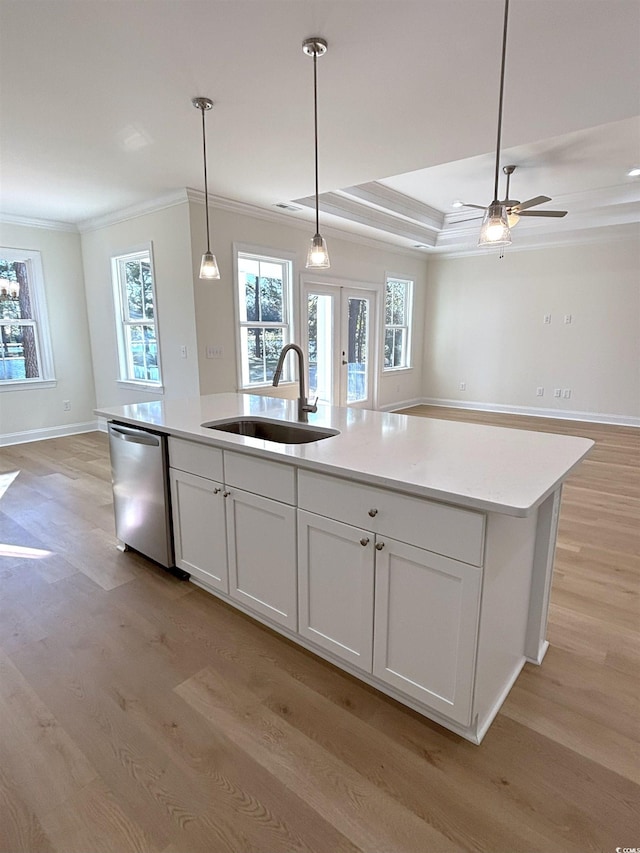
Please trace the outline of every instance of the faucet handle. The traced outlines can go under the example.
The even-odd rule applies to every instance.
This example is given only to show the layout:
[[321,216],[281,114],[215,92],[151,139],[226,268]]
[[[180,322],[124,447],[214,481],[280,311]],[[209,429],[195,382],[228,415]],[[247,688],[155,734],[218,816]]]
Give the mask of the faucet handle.
[[308,410],[313,413],[317,412],[317,407],[318,397],[316,394],[316,397],[312,405],[311,403]]

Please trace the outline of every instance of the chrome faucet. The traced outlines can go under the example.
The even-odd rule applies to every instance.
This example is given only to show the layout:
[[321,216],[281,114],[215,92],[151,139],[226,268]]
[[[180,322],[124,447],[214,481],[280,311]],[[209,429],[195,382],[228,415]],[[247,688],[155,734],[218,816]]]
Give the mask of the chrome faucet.
[[297,345],[293,343],[289,343],[282,348],[273,377],[273,386],[277,387],[281,378],[285,357],[289,350],[294,350],[298,358],[298,376],[299,386],[298,409],[298,420],[302,422],[308,422],[308,412],[314,413],[317,412],[317,397],[313,404],[309,403],[306,397],[304,357],[302,349]]

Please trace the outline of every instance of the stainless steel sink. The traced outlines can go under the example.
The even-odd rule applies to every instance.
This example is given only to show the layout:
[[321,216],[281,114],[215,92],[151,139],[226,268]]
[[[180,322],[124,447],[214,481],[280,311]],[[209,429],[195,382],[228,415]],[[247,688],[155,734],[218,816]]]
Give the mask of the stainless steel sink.
[[239,435],[285,444],[297,444],[313,442],[340,434],[338,430],[304,424],[269,419],[258,417],[240,417],[203,423],[201,427],[224,431]]

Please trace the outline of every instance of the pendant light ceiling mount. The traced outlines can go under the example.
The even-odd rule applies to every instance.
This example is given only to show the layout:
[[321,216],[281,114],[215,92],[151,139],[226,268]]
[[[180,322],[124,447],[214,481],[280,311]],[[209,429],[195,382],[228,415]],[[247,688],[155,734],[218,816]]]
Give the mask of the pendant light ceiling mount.
[[211,110],[214,104],[211,99],[204,97],[194,97],[191,102],[194,107],[201,111],[202,119],[203,156],[204,170],[205,208],[207,243],[206,253],[203,253],[200,271],[199,279],[213,280],[220,279],[220,275],[216,259],[210,248],[210,232],[208,198],[207,165],[206,137],[205,120],[205,112]]
[[307,257],[306,269],[326,269],[330,267],[330,262],[326,243],[319,231],[319,192],[318,169],[318,121],[317,98],[317,59],[326,53],[328,45],[324,38],[314,36],[305,39],[302,44],[303,53],[313,58],[314,104],[314,142],[315,164],[315,214],[316,232],[311,241]]

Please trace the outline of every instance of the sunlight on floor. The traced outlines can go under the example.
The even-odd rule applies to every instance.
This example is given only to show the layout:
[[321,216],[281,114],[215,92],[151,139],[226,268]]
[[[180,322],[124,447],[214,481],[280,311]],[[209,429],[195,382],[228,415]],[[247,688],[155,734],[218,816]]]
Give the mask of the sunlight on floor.
[[[50,556],[53,552],[48,550],[29,547],[25,546],[0,543],[0,557],[8,557],[28,559],[39,559]],[[20,473],[20,470],[17,471],[0,474],[0,500],[5,493]]]
[[4,494],[16,478],[21,471],[14,471],[0,474],[0,500]]

